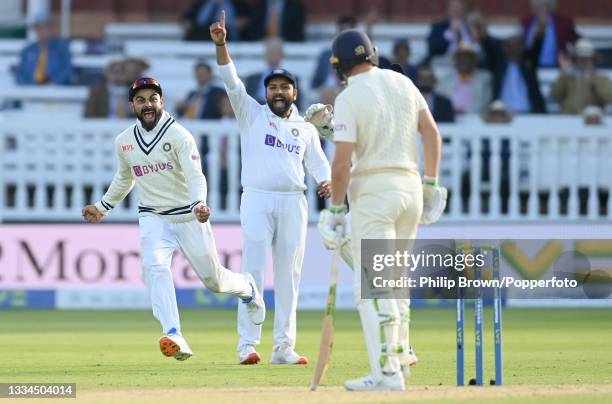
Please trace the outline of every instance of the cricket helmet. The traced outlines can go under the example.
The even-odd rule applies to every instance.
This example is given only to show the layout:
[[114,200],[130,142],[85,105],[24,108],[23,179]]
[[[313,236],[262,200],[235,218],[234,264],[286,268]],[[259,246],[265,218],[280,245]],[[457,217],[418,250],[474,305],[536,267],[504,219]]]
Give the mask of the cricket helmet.
[[349,29],[340,33],[334,40],[332,46],[332,55],[330,58],[330,62],[339,78],[344,82],[347,72],[353,67],[364,62],[368,62],[372,64],[376,64],[376,50],[373,46],[369,38],[365,32],[355,29]]

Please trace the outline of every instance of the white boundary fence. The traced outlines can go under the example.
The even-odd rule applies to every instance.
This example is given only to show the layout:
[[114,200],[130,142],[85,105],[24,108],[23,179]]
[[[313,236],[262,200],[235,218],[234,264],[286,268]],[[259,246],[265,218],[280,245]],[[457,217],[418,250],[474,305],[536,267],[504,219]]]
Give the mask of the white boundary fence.
[[[612,216],[612,198],[609,193],[612,183],[612,120],[608,118],[604,127],[584,126],[579,117],[545,115],[517,117],[510,125],[486,125],[477,116],[465,117],[455,125],[439,125],[444,138],[441,180],[450,190],[449,206],[443,221],[504,221],[513,220],[602,221]],[[115,136],[132,121],[63,119],[57,117],[48,122],[47,116],[18,114],[0,119],[0,221],[79,221],[83,204],[99,199],[112,179],[115,167],[113,147]],[[185,122],[184,126],[191,130],[200,146],[208,180],[209,200],[216,222],[235,222],[239,221],[240,175],[239,140],[237,127],[230,123],[215,121]],[[137,195],[130,195],[126,202],[116,207],[107,221],[136,221]],[[307,193],[312,221],[316,220],[317,202],[313,182],[309,177]],[[223,159],[228,163],[222,168]]]

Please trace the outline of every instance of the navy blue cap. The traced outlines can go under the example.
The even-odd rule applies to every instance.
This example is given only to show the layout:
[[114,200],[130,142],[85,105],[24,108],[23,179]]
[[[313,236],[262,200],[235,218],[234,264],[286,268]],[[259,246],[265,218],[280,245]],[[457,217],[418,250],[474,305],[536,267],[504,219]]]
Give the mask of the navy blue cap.
[[269,82],[275,77],[282,77],[290,81],[295,88],[296,86],[296,81],[297,83],[295,76],[285,69],[279,68],[280,69],[275,69],[270,72],[264,79],[264,86],[267,87]]

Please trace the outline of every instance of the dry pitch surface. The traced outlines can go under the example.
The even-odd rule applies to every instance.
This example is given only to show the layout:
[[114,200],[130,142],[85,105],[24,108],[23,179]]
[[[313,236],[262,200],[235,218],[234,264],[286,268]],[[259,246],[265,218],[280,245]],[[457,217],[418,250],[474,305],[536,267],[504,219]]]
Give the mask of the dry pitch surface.
[[601,403],[612,402],[612,385],[554,385],[548,386],[534,385],[480,388],[476,387],[463,388],[440,386],[409,386],[406,392],[370,392],[366,393],[348,392],[340,387],[322,387],[313,393],[305,388],[287,387],[262,387],[226,389],[220,388],[204,389],[144,390],[86,391],[79,395],[78,403],[116,403],[125,404],[137,402],[156,404],[164,404],[175,401],[186,403],[272,403],[285,404],[299,400],[299,404],[380,403],[420,402],[485,403],[493,402],[500,403],[510,402],[531,403],[579,403],[589,399],[591,403]]

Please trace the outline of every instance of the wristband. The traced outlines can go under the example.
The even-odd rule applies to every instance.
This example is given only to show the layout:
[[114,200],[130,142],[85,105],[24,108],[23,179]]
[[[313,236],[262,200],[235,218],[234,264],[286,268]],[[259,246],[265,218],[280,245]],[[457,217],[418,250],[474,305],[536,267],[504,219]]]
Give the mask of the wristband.
[[335,205],[337,206],[332,206],[329,208],[329,212],[335,215],[335,214],[339,214],[346,213],[346,205]]
[[216,43],[214,44],[218,47],[225,46],[226,44],[226,42],[225,42],[221,44],[216,44]]
[[427,185],[436,186],[438,186],[438,177],[436,176],[424,176],[423,179],[423,183]]

